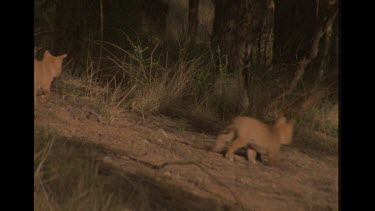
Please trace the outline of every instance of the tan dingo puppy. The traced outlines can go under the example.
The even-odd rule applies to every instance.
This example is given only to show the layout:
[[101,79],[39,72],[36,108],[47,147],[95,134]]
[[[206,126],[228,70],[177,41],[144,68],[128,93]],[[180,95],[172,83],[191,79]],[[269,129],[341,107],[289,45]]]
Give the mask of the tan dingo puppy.
[[256,153],[263,155],[268,155],[271,166],[276,164],[276,155],[278,154],[281,144],[290,144],[292,140],[294,121],[287,122],[285,117],[279,118],[275,125],[271,126],[250,117],[236,117],[226,131],[222,131],[218,138],[213,151],[220,152],[225,148],[228,141],[232,141],[230,147],[225,156],[227,158],[233,161],[233,155],[238,148],[247,147],[247,152],[248,160],[256,164]]
[[68,55],[64,54],[59,56],[52,56],[48,50],[46,50],[42,61],[39,61],[35,59],[35,53],[34,56],[34,106],[38,105],[37,104],[37,98],[38,90],[42,89],[43,95],[42,97],[41,95],[41,99],[44,103],[45,102],[48,95],[49,96],[51,83],[54,78],[59,76],[62,70],[62,63],[63,59]]

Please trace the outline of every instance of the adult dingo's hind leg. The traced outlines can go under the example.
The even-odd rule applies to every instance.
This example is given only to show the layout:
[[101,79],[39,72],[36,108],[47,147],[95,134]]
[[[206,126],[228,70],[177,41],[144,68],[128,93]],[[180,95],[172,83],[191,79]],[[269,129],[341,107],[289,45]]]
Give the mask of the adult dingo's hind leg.
[[40,96],[40,100],[42,104],[45,104],[47,101],[47,96],[48,95],[44,94]]
[[34,93],[34,109],[36,109],[37,105],[37,99],[35,91]]
[[47,102],[50,94],[51,92],[51,84],[52,80],[47,80],[49,81],[45,81],[42,85],[41,87],[42,91],[42,94],[40,98],[41,102],[42,104],[43,102],[43,104]]
[[47,88],[43,88],[43,93],[40,97],[41,103],[45,104],[48,100],[48,98],[50,94],[50,89],[48,86]]
[[[34,110],[36,108],[38,103],[37,100],[38,87],[36,82],[34,80]],[[35,78],[35,74],[34,72],[34,76]]]

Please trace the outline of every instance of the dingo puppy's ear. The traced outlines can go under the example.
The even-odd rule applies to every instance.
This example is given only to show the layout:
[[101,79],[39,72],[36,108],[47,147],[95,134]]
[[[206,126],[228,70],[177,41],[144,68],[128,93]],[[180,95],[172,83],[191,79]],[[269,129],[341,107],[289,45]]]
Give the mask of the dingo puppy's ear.
[[47,50],[46,50],[44,54],[44,56],[51,56],[50,52]]
[[64,54],[60,56],[62,59],[66,58],[67,56],[67,54]]
[[283,116],[278,119],[276,124],[278,125],[279,124],[285,124],[286,122],[286,118],[287,117]]
[[277,120],[278,119],[282,117],[285,117],[285,113],[282,111],[278,112],[276,115]]

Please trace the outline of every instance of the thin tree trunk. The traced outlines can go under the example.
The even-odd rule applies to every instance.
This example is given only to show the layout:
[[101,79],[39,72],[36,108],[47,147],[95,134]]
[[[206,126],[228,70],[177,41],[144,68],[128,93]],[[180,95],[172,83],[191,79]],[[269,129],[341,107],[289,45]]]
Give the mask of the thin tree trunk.
[[337,14],[338,9],[336,5],[328,15],[324,17],[322,17],[322,21],[320,21],[318,26],[313,36],[312,41],[311,47],[306,57],[303,58],[297,65],[297,69],[293,78],[290,84],[285,93],[285,95],[289,95],[290,93],[294,91],[303,75],[306,67],[317,55],[319,50],[319,44],[320,40],[322,37],[327,31],[329,27],[332,23]]
[[[320,20],[316,22],[310,41],[305,39],[300,39],[305,41],[303,42],[305,46],[310,46],[304,50],[299,53],[296,51],[293,53],[302,59],[297,60],[294,71],[294,75],[291,81],[287,87],[285,92],[280,94],[285,95],[289,95],[293,91],[294,91],[300,80],[304,74],[305,69],[310,62],[315,59],[319,50],[319,46],[320,40],[327,30],[329,25],[331,24],[337,13],[338,8],[336,3],[335,5],[331,6],[322,14],[322,11],[320,11],[322,15],[320,15]],[[293,60],[288,60],[288,58],[282,58],[281,59],[279,55],[278,62],[282,61],[287,62]],[[275,95],[274,98],[278,95],[281,93]],[[275,31],[275,37],[277,34]],[[315,10],[314,13],[315,16]]]
[[100,47],[99,52],[99,58],[97,70],[98,72],[100,69],[101,59],[102,55],[103,41],[104,19],[103,7],[103,3],[102,0],[100,0],[100,44],[99,49]]
[[338,32],[338,19],[337,16],[333,22],[332,29],[332,46],[330,49],[330,58],[329,69],[338,68]]
[[317,7],[318,7],[316,0],[275,0],[274,33],[274,65],[285,64],[295,64],[305,56],[309,50],[309,46],[308,44],[310,37],[314,32],[316,23],[319,19],[316,18]]
[[324,76],[327,70],[328,64],[328,63],[330,60],[330,56],[329,51],[332,45],[331,44],[332,38],[333,40],[332,33],[332,23],[328,28],[326,33],[324,37],[325,38],[324,43],[323,49],[323,53],[319,69],[319,71],[317,79],[317,83],[320,83],[323,79]]
[[188,30],[190,42],[192,45],[195,41],[199,20],[199,0],[189,0],[189,6],[188,25]]
[[253,71],[250,64],[252,57],[263,21],[263,13],[266,8],[267,2],[263,0],[217,0],[215,3],[215,11],[213,41],[214,50],[216,51],[216,46],[219,46],[222,53],[228,56],[228,72],[239,72],[240,92],[239,113],[249,113],[249,96],[253,90],[252,90],[250,85],[251,79],[250,71]]
[[274,0],[269,0],[267,6],[268,6],[267,11],[267,13],[265,23],[265,27],[267,28],[266,32],[264,48],[264,60],[265,70],[269,70],[273,69],[273,53],[274,33],[274,21],[275,9]]

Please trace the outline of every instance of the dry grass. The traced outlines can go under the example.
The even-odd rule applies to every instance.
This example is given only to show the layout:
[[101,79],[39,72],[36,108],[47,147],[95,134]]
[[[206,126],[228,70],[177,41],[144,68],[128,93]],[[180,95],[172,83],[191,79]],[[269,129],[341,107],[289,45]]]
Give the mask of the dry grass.
[[315,130],[329,135],[334,137],[338,137],[338,119],[339,121],[338,112],[338,103],[324,102],[320,104],[315,106],[305,115],[306,121],[310,122],[311,128],[315,129]]
[[196,72],[199,71],[198,64],[199,66],[199,59],[197,59],[192,61],[184,63],[179,63],[174,67],[167,69],[163,72],[161,76],[154,79],[144,86],[139,88],[135,93],[132,100],[131,109],[138,112],[143,113],[150,113],[160,111],[170,106],[175,102],[180,99],[188,95],[187,90],[189,87],[189,83],[192,83]]
[[338,138],[329,136],[323,133],[321,133],[304,128],[298,128],[295,133],[294,140],[295,140],[292,145],[293,146],[299,149],[303,152],[316,156],[327,155],[338,156]]
[[[87,101],[88,103],[101,118],[113,123],[121,112],[130,111],[146,115],[160,113],[186,118],[194,124],[201,125],[201,129],[210,131],[210,127],[214,128],[212,132],[216,131],[219,126],[218,122],[227,122],[238,115],[238,105],[240,100],[239,89],[238,72],[231,72],[227,70],[227,61],[225,56],[220,53],[220,48],[215,52],[210,51],[189,59],[185,50],[180,50],[180,54],[175,61],[168,61],[168,57],[156,56],[160,49],[161,44],[157,43],[153,46],[145,46],[140,39],[134,41],[124,34],[128,42],[129,49],[112,43],[91,41],[91,46],[87,51],[86,65],[79,70],[69,66],[64,67],[63,76],[57,81],[55,91],[60,92],[65,102],[74,102],[78,99]],[[270,122],[277,118],[277,113],[300,95],[296,93],[284,98],[276,100],[270,97],[273,92],[288,82],[285,77],[281,77],[277,70],[267,70],[268,72],[253,70],[251,80],[251,94],[249,98],[250,115],[259,119]],[[320,103],[304,114],[298,121],[303,127],[337,138],[338,130],[337,114],[338,110],[331,109],[331,105]],[[98,59],[93,56],[92,50],[95,46],[103,49],[104,57],[99,60],[102,68],[98,69]],[[216,64],[217,60],[219,73],[213,74],[212,72]],[[77,107],[81,104],[77,100]],[[303,94],[304,90],[298,90]]]
[[[163,66],[160,58],[154,58],[154,52],[157,50],[158,44],[153,49],[143,48],[141,43],[134,44],[129,38],[129,42],[133,49],[129,51],[111,43],[104,42],[102,48],[107,52],[107,57],[101,60],[101,69],[96,69],[95,61],[88,51],[86,67],[81,70],[81,74],[75,74],[77,71],[68,66],[64,68],[64,73],[57,82],[55,90],[63,95],[64,99],[68,99],[80,98],[89,101],[97,113],[114,121],[119,113],[123,111],[133,111],[144,115],[164,111],[173,106],[178,102],[186,100],[191,101],[190,106],[196,106],[206,100],[201,96],[207,96],[213,87],[208,87],[196,86],[198,81],[202,83],[201,78],[203,74],[208,72],[209,65],[203,63],[202,56],[188,60],[184,59],[180,59],[171,65],[166,61]],[[198,87],[202,88],[199,90],[195,89]]]
[[338,142],[339,144],[338,135],[339,122],[338,111],[338,104],[327,101],[316,105],[298,120],[298,126],[296,129],[296,136],[294,145],[304,151],[309,152],[323,154],[328,154],[336,156],[338,155]]

